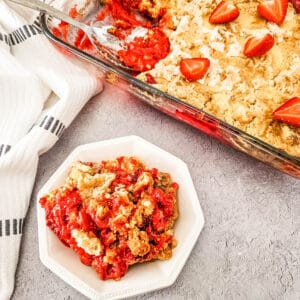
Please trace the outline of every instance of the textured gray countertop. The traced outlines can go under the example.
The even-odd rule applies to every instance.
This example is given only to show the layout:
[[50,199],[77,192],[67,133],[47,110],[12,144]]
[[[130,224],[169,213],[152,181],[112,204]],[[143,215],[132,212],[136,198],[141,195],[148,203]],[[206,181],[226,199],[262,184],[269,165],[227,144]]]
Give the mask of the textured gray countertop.
[[203,230],[187,262],[175,283],[171,287],[132,298],[134,299],[300,299],[300,181],[279,172],[239,152],[228,147],[192,128],[161,113],[138,100],[128,96],[122,91],[108,85],[104,92],[90,101],[52,149],[41,157],[35,185],[25,225],[19,265],[16,274],[16,285],[13,299],[86,299],[41,264],[39,259],[37,230],[36,197],[38,191],[55,170],[75,147],[81,144],[128,135],[137,135],[176,155],[187,163],[193,179],[206,222]]

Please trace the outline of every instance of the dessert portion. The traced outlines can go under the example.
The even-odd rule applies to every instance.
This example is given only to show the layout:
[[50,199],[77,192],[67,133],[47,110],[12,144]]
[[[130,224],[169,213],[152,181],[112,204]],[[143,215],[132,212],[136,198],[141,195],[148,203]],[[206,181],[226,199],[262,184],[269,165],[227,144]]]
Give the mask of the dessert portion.
[[129,266],[135,264],[153,260],[165,260],[171,258],[173,248],[177,245],[174,236],[174,224],[178,216],[177,201],[177,195],[178,184],[172,181],[170,174],[161,172],[155,168],[149,169],[138,159],[134,157],[118,157],[117,159],[105,161],[100,163],[79,161],[73,164],[64,184],[60,187],[49,192],[40,199],[40,204],[45,210],[47,226],[52,230],[65,245],[73,249],[78,255],[82,263],[94,268],[102,280],[110,279],[119,280],[127,271]]
[[170,41],[170,52],[166,57],[158,62],[152,70],[139,74],[138,78],[153,85],[157,88],[190,104],[207,112],[265,142],[292,155],[300,157],[300,138],[299,105],[295,105],[295,100],[288,113],[279,119],[278,112],[272,113],[293,98],[299,100],[300,94],[300,16],[292,4],[287,1],[272,0],[268,1],[253,1],[239,0],[233,1],[181,0],[169,1],[169,6],[165,16],[171,23],[164,29]]

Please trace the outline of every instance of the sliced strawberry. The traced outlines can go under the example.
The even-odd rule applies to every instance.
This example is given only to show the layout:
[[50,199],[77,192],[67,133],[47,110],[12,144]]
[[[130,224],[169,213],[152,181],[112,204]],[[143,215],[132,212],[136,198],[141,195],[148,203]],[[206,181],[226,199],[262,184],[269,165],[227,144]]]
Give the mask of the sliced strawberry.
[[294,9],[295,7],[296,13],[298,13],[299,15],[300,11],[300,0],[290,0],[290,1],[293,5]]
[[300,126],[300,98],[298,97],[294,97],[290,99],[285,103],[274,111],[273,114],[274,119],[296,126]]
[[221,1],[212,12],[209,18],[209,22],[213,24],[217,24],[226,23],[230,22],[234,20],[238,17],[240,13],[237,7],[233,4],[231,2]]
[[257,10],[260,16],[271,22],[273,22],[277,24],[281,24],[284,20],[287,13],[288,4],[288,0],[269,0],[264,2],[263,2],[258,5]]
[[210,60],[206,58],[185,58],[187,59],[182,59],[180,63],[180,70],[183,75],[187,80],[191,81],[195,81],[201,79],[206,73],[210,65]]
[[274,38],[271,34],[267,33],[262,37],[257,37],[253,36],[248,39],[245,44],[243,52],[245,56],[250,57],[262,56],[272,48],[275,42]]

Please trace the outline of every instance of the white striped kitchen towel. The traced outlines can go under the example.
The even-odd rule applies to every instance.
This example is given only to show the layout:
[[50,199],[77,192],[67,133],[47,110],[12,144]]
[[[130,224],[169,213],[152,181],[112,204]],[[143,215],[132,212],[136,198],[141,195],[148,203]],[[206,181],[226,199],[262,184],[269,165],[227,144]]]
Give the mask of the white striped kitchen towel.
[[0,0],[0,300],[5,300],[10,298],[13,292],[15,272],[18,261],[19,251],[22,233],[22,228],[28,207],[37,168],[39,155],[51,148],[76,116],[87,101],[102,90],[102,84],[95,72],[81,62],[75,61],[75,58],[67,58],[57,51],[41,33],[37,12]]

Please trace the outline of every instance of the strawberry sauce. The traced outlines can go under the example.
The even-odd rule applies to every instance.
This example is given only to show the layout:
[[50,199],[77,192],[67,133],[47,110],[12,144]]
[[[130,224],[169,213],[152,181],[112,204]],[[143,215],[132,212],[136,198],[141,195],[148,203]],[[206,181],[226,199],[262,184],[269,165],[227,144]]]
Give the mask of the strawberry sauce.
[[[125,42],[124,49],[117,52],[120,59],[125,65],[133,69],[133,71],[141,72],[149,70],[155,66],[157,62],[166,57],[170,51],[170,42],[163,29],[168,23],[165,14],[167,10],[164,8],[159,9],[155,14],[140,4],[142,0],[107,0],[104,6],[97,14],[95,19],[99,21],[109,19],[112,26],[109,32]],[[73,43],[75,47],[83,51],[89,51],[93,50],[93,45],[83,31],[77,29]],[[68,42],[68,34],[70,29],[70,25],[62,21],[57,27],[53,28],[53,34],[57,37],[61,38]],[[136,36],[133,40],[126,42],[126,38],[131,34],[134,29],[142,27],[148,31],[143,37]],[[73,18],[79,19],[83,17],[77,11],[76,7],[70,8],[69,15]]]

